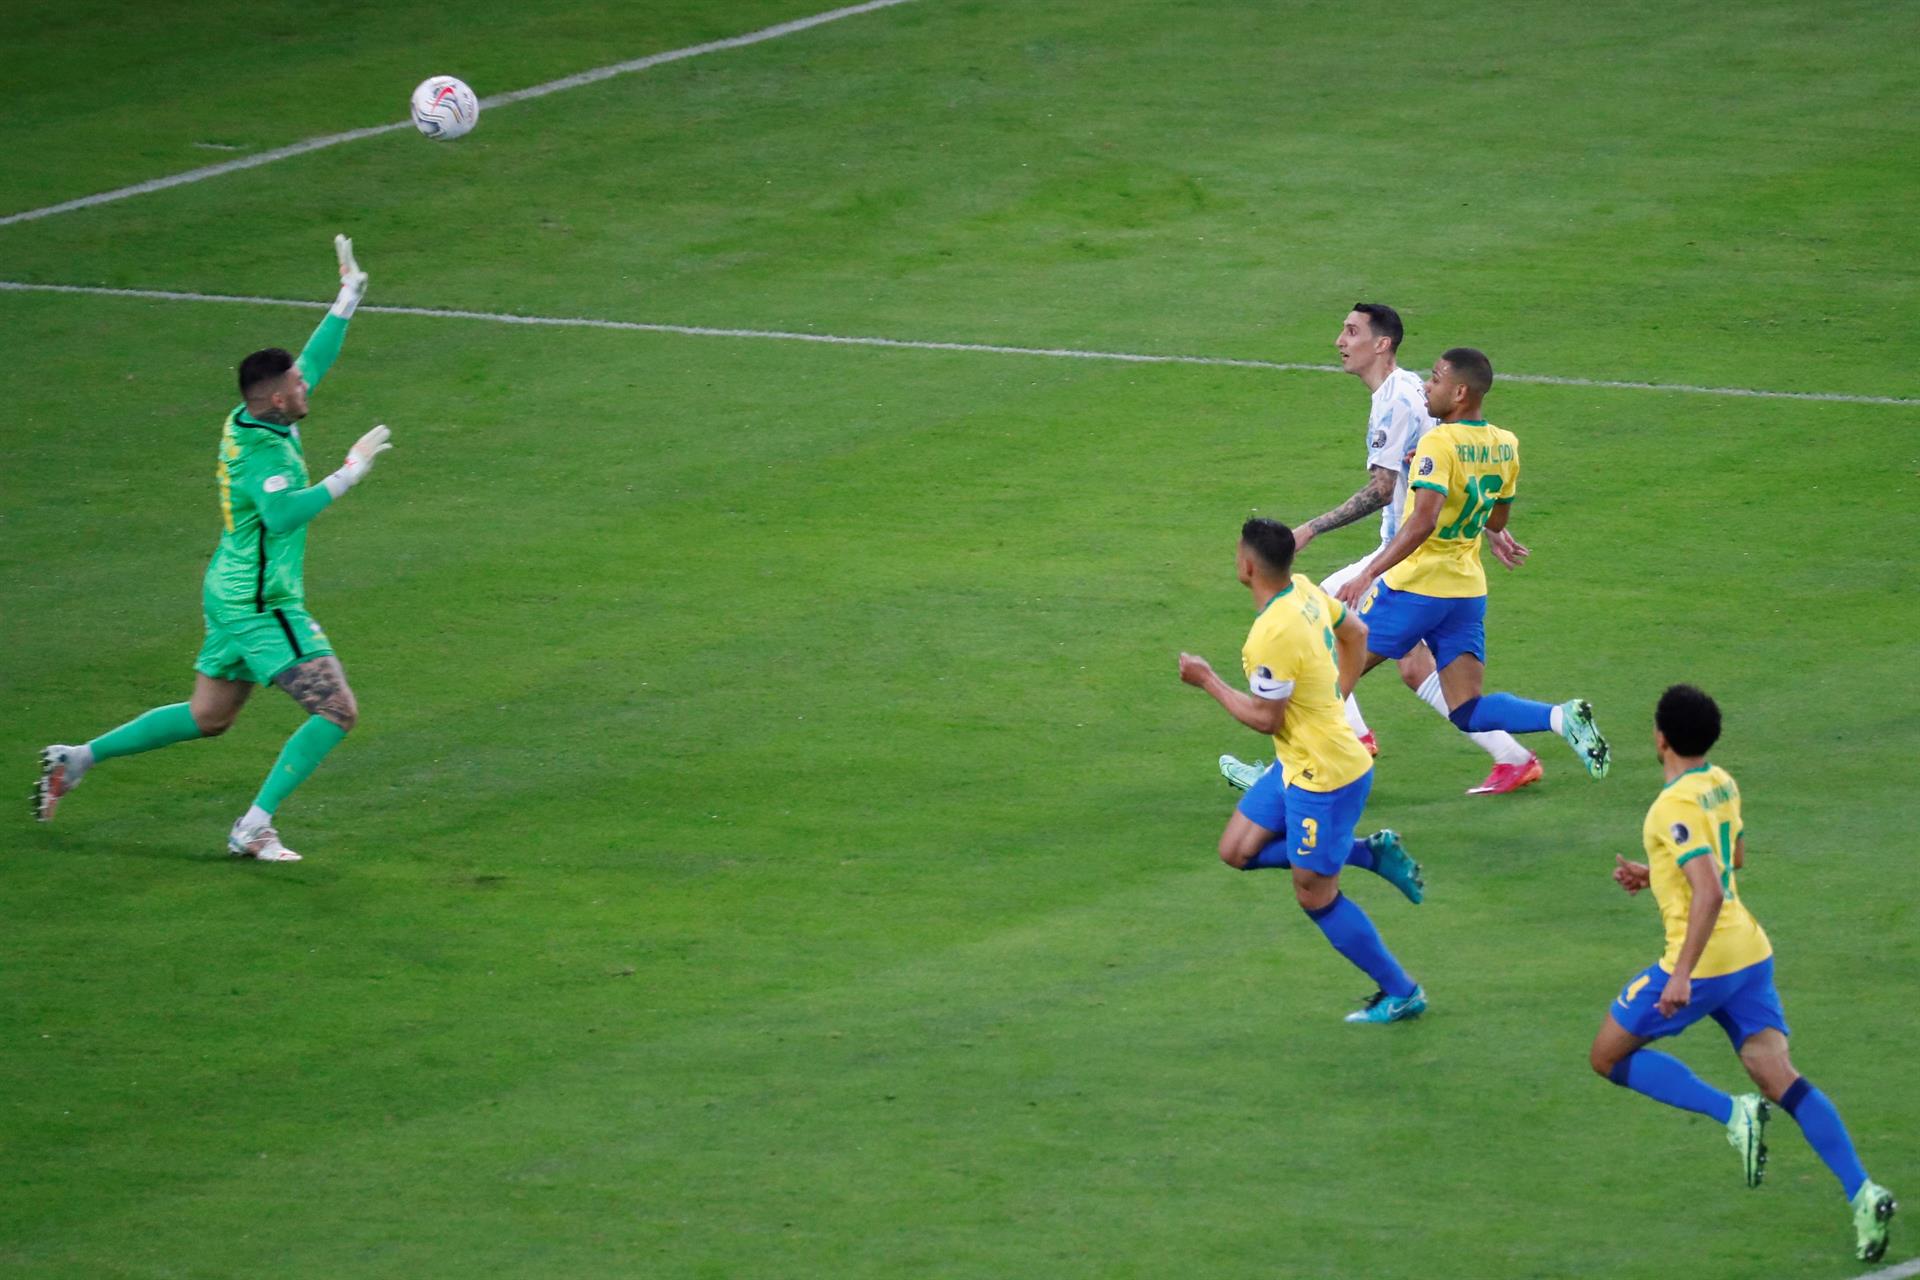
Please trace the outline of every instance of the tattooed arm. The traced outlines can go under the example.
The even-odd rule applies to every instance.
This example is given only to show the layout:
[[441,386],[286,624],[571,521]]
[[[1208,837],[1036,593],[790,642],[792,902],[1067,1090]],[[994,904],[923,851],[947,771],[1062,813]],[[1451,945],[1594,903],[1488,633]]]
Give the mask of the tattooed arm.
[[1320,534],[1353,523],[1391,503],[1398,476],[1394,470],[1373,465],[1369,470],[1368,483],[1343,504],[1295,528],[1296,552]]

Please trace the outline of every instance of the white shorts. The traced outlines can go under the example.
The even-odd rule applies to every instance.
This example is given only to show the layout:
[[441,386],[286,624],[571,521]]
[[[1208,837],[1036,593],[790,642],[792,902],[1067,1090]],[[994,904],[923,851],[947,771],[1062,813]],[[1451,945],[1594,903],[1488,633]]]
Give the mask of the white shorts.
[[1333,573],[1320,583],[1321,587],[1330,594],[1335,592],[1359,575],[1377,556],[1387,543],[1383,542],[1375,551]]

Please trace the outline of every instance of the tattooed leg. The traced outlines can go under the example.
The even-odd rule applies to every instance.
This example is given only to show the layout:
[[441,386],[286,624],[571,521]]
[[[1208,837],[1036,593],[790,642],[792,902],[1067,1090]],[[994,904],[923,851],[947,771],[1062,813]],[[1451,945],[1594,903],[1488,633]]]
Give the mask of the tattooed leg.
[[271,833],[270,820],[282,801],[305,780],[357,722],[357,705],[338,659],[330,655],[314,658],[288,669],[274,679],[309,714],[310,718],[290,737],[246,816],[236,826],[236,837],[263,828]]
[[274,682],[310,714],[327,720],[343,731],[351,730],[357,722],[357,703],[338,658],[329,655],[314,658],[291,667],[274,678]]

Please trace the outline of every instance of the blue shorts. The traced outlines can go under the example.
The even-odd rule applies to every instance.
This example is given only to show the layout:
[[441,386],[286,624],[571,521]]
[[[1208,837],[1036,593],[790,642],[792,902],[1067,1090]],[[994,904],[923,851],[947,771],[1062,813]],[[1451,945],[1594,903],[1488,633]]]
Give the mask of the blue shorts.
[[1378,656],[1398,660],[1423,640],[1433,653],[1438,667],[1444,668],[1455,658],[1467,653],[1485,663],[1485,628],[1486,596],[1438,597],[1395,590],[1377,581],[1357,610],[1369,629],[1367,649]]
[[1656,1007],[1670,976],[1657,962],[1631,980],[1612,1004],[1610,1014],[1619,1025],[1633,1035],[1653,1040],[1677,1034],[1708,1015],[1723,1028],[1736,1050],[1751,1036],[1768,1027],[1790,1035],[1773,979],[1773,957],[1730,973],[1692,981],[1690,1003],[1670,1017],[1663,1017]]
[[1330,792],[1314,792],[1283,784],[1282,771],[1277,765],[1267,771],[1241,799],[1237,811],[1266,830],[1285,835],[1289,864],[1326,876],[1337,875],[1349,858],[1356,830],[1373,783],[1372,768],[1359,778]]

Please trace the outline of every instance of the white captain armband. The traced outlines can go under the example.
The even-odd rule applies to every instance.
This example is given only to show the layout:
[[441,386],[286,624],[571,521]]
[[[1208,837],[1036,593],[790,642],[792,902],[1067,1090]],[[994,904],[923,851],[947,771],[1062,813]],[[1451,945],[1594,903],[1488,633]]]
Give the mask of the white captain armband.
[[1270,668],[1263,665],[1255,668],[1249,675],[1249,689],[1253,696],[1266,700],[1277,701],[1290,698],[1294,692],[1295,681],[1291,679],[1282,680],[1275,677]]

